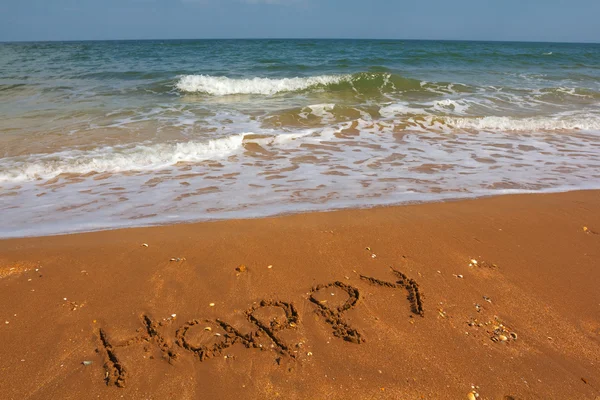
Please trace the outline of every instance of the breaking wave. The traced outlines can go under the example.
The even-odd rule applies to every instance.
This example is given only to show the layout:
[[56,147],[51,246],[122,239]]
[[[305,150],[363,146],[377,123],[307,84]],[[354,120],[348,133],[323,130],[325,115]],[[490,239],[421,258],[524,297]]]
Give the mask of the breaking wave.
[[577,130],[588,131],[600,131],[600,119],[590,116],[586,117],[554,118],[517,118],[505,117],[487,116],[478,118],[448,117],[444,117],[444,122],[449,126],[456,129],[464,129],[480,131],[498,131],[502,132],[519,131],[529,132],[550,131],[573,131]]
[[275,79],[257,77],[250,79],[236,79],[225,77],[220,77],[205,75],[187,75],[180,78],[176,85],[177,89],[183,92],[196,92],[219,96],[238,94],[251,94],[272,95],[277,93],[299,91],[318,86],[325,86],[342,82],[347,82],[352,79],[352,75],[326,75],[311,77],[302,77]]
[[179,143],[167,143],[148,145],[139,144],[128,147],[103,147],[89,151],[73,150],[43,155],[31,155],[24,159],[20,157],[5,158],[0,165],[0,182],[10,182],[27,181],[39,179],[50,179],[63,174],[81,174],[111,172],[152,170],[171,166],[180,162],[196,162],[228,155],[242,148],[242,144],[245,134],[239,134],[204,142],[194,141]]
[[186,93],[201,93],[217,96],[241,94],[271,95],[288,92],[299,92],[309,90],[350,91],[354,94],[370,94],[411,91],[422,91],[447,93],[468,92],[473,89],[463,84],[442,83],[433,83],[404,77],[399,75],[386,72],[360,72],[360,73],[340,75],[324,75],[308,77],[280,78],[231,78],[223,76],[197,75],[187,75],[180,77],[175,86],[180,91]]

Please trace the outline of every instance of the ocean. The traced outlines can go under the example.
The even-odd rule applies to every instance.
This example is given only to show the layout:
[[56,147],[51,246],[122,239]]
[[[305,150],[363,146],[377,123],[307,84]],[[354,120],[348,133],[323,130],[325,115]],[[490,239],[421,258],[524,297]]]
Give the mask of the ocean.
[[154,40],[142,41],[0,43],[0,237],[20,237],[203,220],[258,217],[287,213],[477,197],[501,194],[547,192],[600,188],[600,44],[358,40]]

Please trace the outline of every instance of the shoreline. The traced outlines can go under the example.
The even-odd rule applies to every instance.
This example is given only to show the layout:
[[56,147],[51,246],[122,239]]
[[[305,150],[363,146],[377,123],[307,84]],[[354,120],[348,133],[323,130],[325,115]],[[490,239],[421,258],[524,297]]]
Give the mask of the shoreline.
[[149,398],[348,398],[464,398],[475,392],[483,399],[571,398],[596,399],[600,396],[600,320],[600,268],[600,189],[546,194],[521,194],[244,219],[197,222],[0,240],[0,343],[0,369],[7,379],[0,380],[0,391],[9,399],[106,397]]
[[350,205],[328,208],[299,209],[295,211],[283,211],[272,214],[262,214],[254,216],[243,216],[221,217],[185,220],[174,219],[170,222],[151,222],[141,225],[118,225],[94,228],[89,227],[78,230],[61,230],[54,232],[38,234],[20,234],[13,236],[0,236],[0,241],[6,240],[75,235],[81,234],[134,229],[157,228],[161,227],[187,225],[201,224],[214,222],[237,221],[244,221],[262,219],[277,218],[316,213],[316,214],[359,210],[368,210],[382,208],[392,208],[408,206],[415,206],[429,204],[437,204],[477,200],[508,196],[520,196],[539,195],[558,194],[576,192],[600,191],[600,188],[590,187],[588,188],[556,188],[526,191],[515,188],[514,192],[474,195],[470,194],[463,197],[454,197],[409,201],[373,203],[369,205]]

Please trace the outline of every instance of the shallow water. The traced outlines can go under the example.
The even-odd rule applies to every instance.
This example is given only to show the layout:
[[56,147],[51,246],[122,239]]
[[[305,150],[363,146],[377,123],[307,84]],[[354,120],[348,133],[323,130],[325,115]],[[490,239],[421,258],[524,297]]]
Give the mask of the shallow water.
[[600,187],[600,45],[582,44],[343,40],[202,40],[198,41],[134,41],[130,42],[0,43],[0,238],[221,218],[266,216],[279,213],[470,197],[506,193],[554,191]]

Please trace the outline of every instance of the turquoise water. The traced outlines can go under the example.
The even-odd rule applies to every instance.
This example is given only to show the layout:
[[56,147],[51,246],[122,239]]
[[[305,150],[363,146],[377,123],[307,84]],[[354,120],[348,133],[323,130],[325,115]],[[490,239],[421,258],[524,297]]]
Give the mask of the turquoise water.
[[252,217],[291,212],[367,206],[519,192],[556,191],[600,187],[600,44],[579,44],[354,40],[190,40],[182,41],[137,41],[0,43],[0,237],[32,235],[221,218]]

